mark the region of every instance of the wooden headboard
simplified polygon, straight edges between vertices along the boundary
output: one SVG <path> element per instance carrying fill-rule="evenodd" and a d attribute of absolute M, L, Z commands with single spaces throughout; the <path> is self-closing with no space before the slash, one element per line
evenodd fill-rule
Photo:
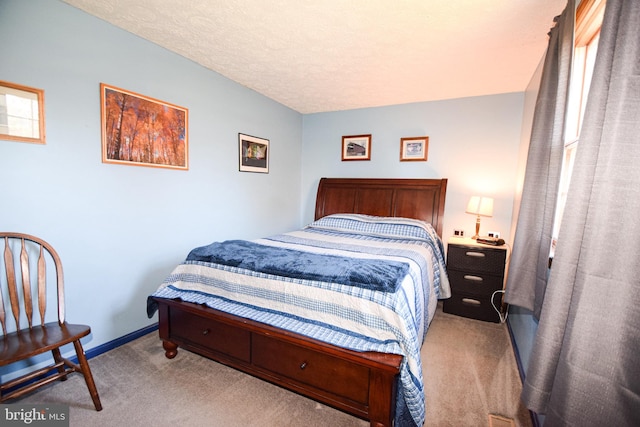
<path fill-rule="evenodd" d="M 431 223 L 438 235 L 442 237 L 443 221 L 447 179 L 376 179 L 354 178 L 321 178 L 317 193 L 315 213 L 315 219 L 336 213 L 355 213 L 382 216 L 402 217 L 418 219 Z"/>

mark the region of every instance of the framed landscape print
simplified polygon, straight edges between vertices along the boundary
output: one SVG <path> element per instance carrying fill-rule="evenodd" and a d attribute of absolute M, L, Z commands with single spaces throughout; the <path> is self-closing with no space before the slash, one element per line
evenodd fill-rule
<path fill-rule="evenodd" d="M 188 170 L 188 109 L 119 88 L 101 84 L 101 118 L 102 140 L 102 158 L 104 163 L 111 163 Z"/>
<path fill-rule="evenodd" d="M 428 153 L 428 148 L 429 136 L 423 136 L 421 137 L 417 137 L 401 138 L 400 145 L 400 161 L 427 161 Z"/>
<path fill-rule="evenodd" d="M 239 133 L 239 170 L 245 172 L 250 172 L 269 173 L 269 140 L 244 134 Z"/>
<path fill-rule="evenodd" d="M 370 160 L 371 156 L 371 134 L 364 135 L 342 136 L 342 161 L 353 160 Z"/>

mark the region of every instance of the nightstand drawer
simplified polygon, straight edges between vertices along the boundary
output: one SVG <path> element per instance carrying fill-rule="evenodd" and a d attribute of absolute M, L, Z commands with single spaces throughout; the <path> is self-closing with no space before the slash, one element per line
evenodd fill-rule
<path fill-rule="evenodd" d="M 472 273 L 468 271 L 463 271 L 452 269 L 448 269 L 448 275 L 452 288 L 457 291 L 478 295 L 485 297 L 491 294 L 494 290 L 499 290 L 503 288 L 503 277 L 484 273 Z"/>
<path fill-rule="evenodd" d="M 500 323 L 500 317 L 494 308 L 491 303 L 491 297 L 487 298 L 482 298 L 477 296 L 464 293 L 453 292 L 449 299 L 444 300 L 443 307 L 443 312 L 479 320 Z M 501 294 L 499 293 L 494 296 L 493 302 L 499 309 L 501 305 Z"/>
<path fill-rule="evenodd" d="M 506 251 L 502 249 L 495 249 L 491 248 L 453 245 L 448 245 L 447 264 L 448 268 L 453 269 L 463 270 L 467 272 L 482 272 L 491 273 L 503 276 L 506 258 Z"/>

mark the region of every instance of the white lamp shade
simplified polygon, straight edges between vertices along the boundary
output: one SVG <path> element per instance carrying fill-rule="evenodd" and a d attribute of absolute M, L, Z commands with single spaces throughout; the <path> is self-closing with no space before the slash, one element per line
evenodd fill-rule
<path fill-rule="evenodd" d="M 477 196 L 473 196 L 469 201 L 466 209 L 466 213 L 489 217 L 491 217 L 493 213 L 493 198 Z"/>

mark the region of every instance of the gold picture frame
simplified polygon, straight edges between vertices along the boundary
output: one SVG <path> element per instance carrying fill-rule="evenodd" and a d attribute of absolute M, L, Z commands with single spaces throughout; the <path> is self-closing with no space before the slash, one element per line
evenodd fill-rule
<path fill-rule="evenodd" d="M 361 135 L 342 136 L 342 161 L 346 161 L 371 160 L 371 144 L 372 134 L 365 134 Z"/>
<path fill-rule="evenodd" d="M 107 163 L 188 170 L 188 110 L 182 107 L 102 83 L 100 85 L 101 95 L 102 162 Z"/>
<path fill-rule="evenodd" d="M 44 90 L 5 81 L 0 81 L 0 139 L 41 144 L 45 144 L 45 121 L 44 98 Z"/>
<path fill-rule="evenodd" d="M 428 157 L 429 136 L 422 136 L 420 137 L 413 137 L 401 138 L 400 143 L 400 161 L 427 161 Z"/>

